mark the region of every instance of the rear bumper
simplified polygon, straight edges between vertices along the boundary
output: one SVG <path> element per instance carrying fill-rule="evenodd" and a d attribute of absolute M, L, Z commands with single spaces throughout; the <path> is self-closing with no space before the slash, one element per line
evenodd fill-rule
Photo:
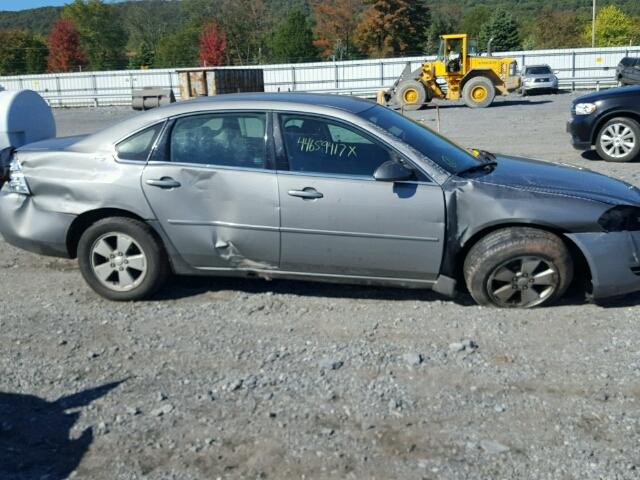
<path fill-rule="evenodd" d="M 609 233 L 596 232 L 592 233 L 574 233 L 565 235 L 579 247 L 588 262 L 591 272 L 594 298 L 602 298 L 620 295 L 640 290 L 640 232 L 615 232 Z"/>
<path fill-rule="evenodd" d="M 4 188 L 0 192 L 0 233 L 7 242 L 19 248 L 39 254 L 62 257 L 69 257 L 66 242 L 67 233 L 71 224 L 76 217 L 72 215 L 41 210 L 34 204 L 33 197 L 9 193 Z"/>

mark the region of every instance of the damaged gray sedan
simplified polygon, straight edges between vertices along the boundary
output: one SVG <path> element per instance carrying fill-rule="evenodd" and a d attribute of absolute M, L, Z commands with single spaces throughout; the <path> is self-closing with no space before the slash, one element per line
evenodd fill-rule
<path fill-rule="evenodd" d="M 42 254 L 78 258 L 81 273 L 94 291 L 111 300 L 138 300 L 152 295 L 171 274 L 285 278 L 426 288 L 450 295 L 464 285 L 479 304 L 503 307 L 530 307 L 549 304 L 558 299 L 573 281 L 579 281 L 595 299 L 640 290 L 640 191 L 628 184 L 590 171 L 531 160 L 466 151 L 420 124 L 379 105 L 348 97 L 301 94 L 248 94 L 196 99 L 153 110 L 93 135 L 46 140 L 3 152 L 6 166 L 0 198 L 0 232 L 10 244 Z"/>

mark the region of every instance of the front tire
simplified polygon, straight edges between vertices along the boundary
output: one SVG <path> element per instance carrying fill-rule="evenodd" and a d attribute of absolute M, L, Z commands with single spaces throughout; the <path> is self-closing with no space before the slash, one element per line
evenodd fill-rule
<path fill-rule="evenodd" d="M 563 295 L 573 278 L 573 261 L 567 248 L 560 238 L 550 232 L 526 227 L 500 229 L 491 233 L 476 243 L 469 251 L 464 264 L 464 277 L 468 288 L 475 301 L 480 305 L 507 308 L 529 308 L 551 304 Z"/>
<path fill-rule="evenodd" d="M 425 86 L 419 80 L 406 80 L 397 85 L 395 96 L 395 103 L 401 108 L 408 111 L 413 111 L 418 110 L 424 106 L 428 98 Z"/>
<path fill-rule="evenodd" d="M 466 105 L 472 108 L 485 108 L 491 105 L 495 97 L 495 87 L 490 79 L 483 77 L 474 77 L 467 82 L 463 88 L 462 96 Z"/>
<path fill-rule="evenodd" d="M 600 157 L 606 161 L 613 162 L 627 162 L 632 161 L 640 155 L 640 124 L 631 118 L 621 117 L 617 117 L 606 122 L 599 132 L 596 139 L 596 149 Z"/>
<path fill-rule="evenodd" d="M 134 219 L 123 217 L 110 217 L 99 221 L 90 226 L 81 236 L 78 246 L 78 259 L 80 270 L 87 284 L 96 292 L 107 299 L 117 301 L 132 301 L 147 298 L 157 291 L 166 280 L 169 274 L 169 262 L 163 246 L 149 225 Z"/>

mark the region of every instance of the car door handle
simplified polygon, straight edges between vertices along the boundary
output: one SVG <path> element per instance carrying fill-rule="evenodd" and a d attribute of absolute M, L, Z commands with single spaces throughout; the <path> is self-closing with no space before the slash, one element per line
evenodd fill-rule
<path fill-rule="evenodd" d="M 302 190 L 289 190 L 288 195 L 305 199 L 316 199 L 323 198 L 323 194 L 319 192 L 312 188 L 306 188 Z"/>
<path fill-rule="evenodd" d="M 170 188 L 177 188 L 181 186 L 180 182 L 177 181 L 172 178 L 168 177 L 164 177 L 160 179 L 147 179 L 146 184 L 157 187 L 169 189 Z"/>

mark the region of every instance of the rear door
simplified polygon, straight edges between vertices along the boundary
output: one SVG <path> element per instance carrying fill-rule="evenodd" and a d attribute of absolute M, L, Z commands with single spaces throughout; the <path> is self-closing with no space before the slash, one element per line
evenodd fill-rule
<path fill-rule="evenodd" d="M 279 265 L 279 201 L 276 175 L 270 164 L 267 145 L 267 114 L 263 112 L 209 112 L 175 118 L 171 121 L 142 175 L 142 186 L 147 199 L 167 235 L 182 257 L 192 266 L 205 269 L 274 269 Z"/>
<path fill-rule="evenodd" d="M 443 251 L 444 229 L 444 197 L 440 186 L 425 177 L 405 182 L 378 182 L 372 176 L 377 167 L 397 154 L 374 137 L 346 123 L 328 118 L 291 113 L 279 115 L 279 123 L 288 163 L 288 171 L 278 170 L 278 177 L 281 211 L 281 270 L 343 276 L 404 278 L 430 281 L 437 279 Z"/>

